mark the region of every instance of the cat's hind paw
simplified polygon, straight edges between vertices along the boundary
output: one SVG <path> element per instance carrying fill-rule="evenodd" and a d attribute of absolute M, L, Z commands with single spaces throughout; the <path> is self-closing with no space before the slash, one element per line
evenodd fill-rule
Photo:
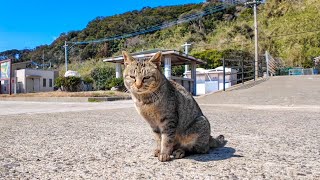
<path fill-rule="evenodd" d="M 175 159 L 179 159 L 185 157 L 185 151 L 181 149 L 176 149 L 178 150 L 173 151 L 173 155 Z"/>

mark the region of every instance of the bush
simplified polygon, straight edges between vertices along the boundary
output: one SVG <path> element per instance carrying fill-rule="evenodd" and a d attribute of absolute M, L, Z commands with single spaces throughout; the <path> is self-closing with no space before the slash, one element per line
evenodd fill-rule
<path fill-rule="evenodd" d="M 183 77 L 184 72 L 185 68 L 184 65 L 179 65 L 181 66 L 172 66 L 172 76 L 181 77 Z"/>
<path fill-rule="evenodd" d="M 65 79 L 65 83 L 66 83 L 64 87 L 66 91 L 75 92 L 80 90 L 81 79 L 80 77 L 70 76 L 71 77 L 66 77 Z"/>
<path fill-rule="evenodd" d="M 105 87 L 107 89 L 111 89 L 112 87 L 116 87 L 120 90 L 123 90 L 125 88 L 124 85 L 123 78 L 112 78 L 108 80 Z"/>
<path fill-rule="evenodd" d="M 79 91 L 80 90 L 81 78 L 79 77 L 69 76 L 71 77 L 61 77 L 63 76 L 59 77 L 55 80 L 55 86 L 66 91 L 73 92 Z"/>
<path fill-rule="evenodd" d="M 62 86 L 66 83 L 63 81 L 65 81 L 64 77 L 61 76 L 55 79 L 55 85 L 54 86 L 60 89 L 61 90 L 62 90 Z"/>
<path fill-rule="evenodd" d="M 111 67 L 97 67 L 93 69 L 90 74 L 92 78 L 94 81 L 95 88 L 98 90 L 105 90 L 107 82 L 115 76 L 115 69 Z"/>
<path fill-rule="evenodd" d="M 94 81 L 90 76 L 87 76 L 83 77 L 83 82 L 86 84 L 90 84 L 94 82 Z"/>

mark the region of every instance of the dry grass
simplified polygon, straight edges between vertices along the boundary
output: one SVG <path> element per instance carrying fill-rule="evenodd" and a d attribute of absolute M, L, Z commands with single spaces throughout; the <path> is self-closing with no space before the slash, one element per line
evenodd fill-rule
<path fill-rule="evenodd" d="M 51 92 L 47 92 L 31 93 L 14 94 L 12 95 L 4 94 L 0 94 L 0 97 L 116 97 L 128 97 L 129 95 L 128 93 L 116 91 L 92 91 L 74 92 L 55 91 Z"/>

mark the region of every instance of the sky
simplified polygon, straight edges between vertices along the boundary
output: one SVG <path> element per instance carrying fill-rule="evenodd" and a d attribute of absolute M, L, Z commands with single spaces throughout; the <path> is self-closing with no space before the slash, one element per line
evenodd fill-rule
<path fill-rule="evenodd" d="M 50 44 L 62 33 L 74 30 L 83 30 L 89 22 L 99 16 L 111 16 L 117 14 L 121 14 L 128 11 L 139 10 L 146 6 L 153 7 L 186 4 L 203 2 L 203 0 L 90 0 L 92 1 L 84 0 L 4 0 L 1 2 L 0 21 L 0 52 L 13 49 L 32 49 L 39 45 Z"/>

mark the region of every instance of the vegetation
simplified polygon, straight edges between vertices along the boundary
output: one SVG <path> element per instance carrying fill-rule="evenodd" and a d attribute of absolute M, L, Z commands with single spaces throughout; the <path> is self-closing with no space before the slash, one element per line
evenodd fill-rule
<path fill-rule="evenodd" d="M 95 89 L 99 90 L 103 90 L 110 89 L 109 85 L 112 81 L 113 78 L 115 78 L 115 69 L 110 67 L 95 67 L 91 72 L 91 77 L 93 78 L 94 82 Z"/>
<path fill-rule="evenodd" d="M 81 79 L 82 78 L 73 76 L 67 77 L 59 76 L 61 77 L 58 77 L 55 81 L 55 86 L 58 87 L 63 90 L 70 92 L 76 92 L 80 90 Z"/>
<path fill-rule="evenodd" d="M 119 55 L 122 49 L 132 52 L 157 48 L 183 50 L 181 46 L 184 42 L 193 43 L 190 54 L 208 62 L 205 68 L 213 68 L 221 65 L 221 58 L 233 52 L 241 52 L 241 55 L 251 58 L 254 51 L 253 9 L 239 5 L 205 17 L 159 31 L 130 38 L 105 42 L 104 43 L 75 45 L 69 50 L 70 69 L 78 71 L 82 76 L 93 80 L 96 89 L 110 89 L 108 82 L 113 83 L 114 71 L 114 66 L 102 62 L 102 58 Z M 259 53 L 263 55 L 266 50 L 275 57 L 282 58 L 287 66 L 313 67 L 312 58 L 320 55 L 320 13 L 320 1 L 316 0 L 268 0 L 265 5 L 260 5 L 258 10 L 259 28 Z M 119 35 L 147 28 L 191 15 L 215 4 L 216 0 L 212 0 L 205 3 L 153 8 L 147 7 L 142 9 L 108 17 L 98 17 L 90 22 L 83 31 L 71 31 L 67 33 L 62 33 L 52 44 L 39 46 L 31 50 L 10 50 L 0 53 L 0 59 L 11 58 L 16 62 L 21 61 L 33 60 L 41 63 L 43 53 L 46 60 L 50 60 L 63 75 L 64 52 L 62 47 L 65 41 L 86 41 Z M 183 72 L 183 66 L 173 68 L 173 74 L 182 76 Z"/>
<path fill-rule="evenodd" d="M 115 87 L 119 89 L 117 90 L 123 90 L 125 89 L 124 85 L 123 78 L 116 78 L 114 77 L 110 79 L 106 82 L 106 89 L 112 89 L 110 88 Z"/>

